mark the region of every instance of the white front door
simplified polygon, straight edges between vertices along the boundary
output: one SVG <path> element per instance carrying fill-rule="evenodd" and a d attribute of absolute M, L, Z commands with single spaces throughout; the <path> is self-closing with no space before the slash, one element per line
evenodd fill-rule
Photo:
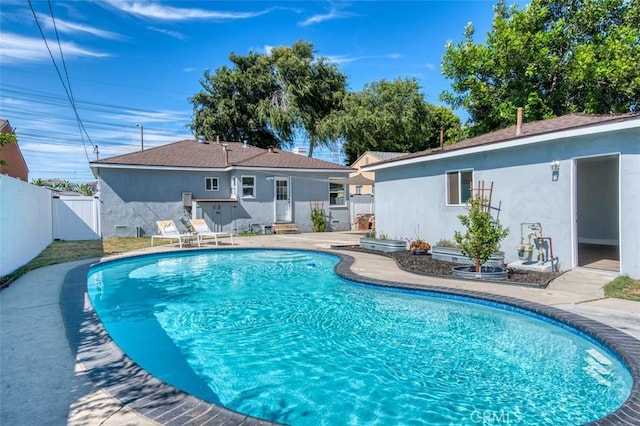
<path fill-rule="evenodd" d="M 285 177 L 277 177 L 274 179 L 275 185 L 275 222 L 291 222 L 291 208 L 290 197 L 289 178 Z"/>

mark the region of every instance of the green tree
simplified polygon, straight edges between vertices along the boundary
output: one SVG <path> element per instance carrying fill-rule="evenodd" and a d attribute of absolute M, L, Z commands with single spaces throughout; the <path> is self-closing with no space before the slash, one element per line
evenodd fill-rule
<path fill-rule="evenodd" d="M 13 133 L 0 133 L 0 148 L 1 148 L 6 145 L 17 142 L 17 138 L 15 134 Z M 0 158 L 0 166 L 3 165 L 7 165 L 6 161 Z"/>
<path fill-rule="evenodd" d="M 92 196 L 93 192 L 92 188 L 89 184 L 83 183 L 85 184 L 76 184 L 73 189 L 74 191 L 79 193 L 85 196 Z"/>
<path fill-rule="evenodd" d="M 306 134 L 309 140 L 308 156 L 312 156 L 316 146 L 328 145 L 334 142 L 331 134 L 325 131 L 324 122 L 331 113 L 339 109 L 346 90 L 346 77 L 335 64 L 328 63 L 326 58 L 315 56 L 313 45 L 308 42 L 298 41 L 291 47 L 277 47 L 272 50 L 273 72 L 279 88 L 268 108 L 264 111 L 264 115 L 272 126 L 282 138 L 291 142 L 295 132 L 301 132 Z"/>
<path fill-rule="evenodd" d="M 459 118 L 448 108 L 434 106 L 426 102 L 415 79 L 397 79 L 393 81 L 383 80 L 366 85 L 361 92 L 348 93 L 342 103 L 342 109 L 334 111 L 324 124 L 327 133 L 344 138 L 343 148 L 348 164 L 352 163 L 365 151 L 414 152 L 437 146 L 440 138 L 440 129 L 445 131 L 445 140 L 455 141 L 460 137 L 461 128 Z"/>
<path fill-rule="evenodd" d="M 46 180 L 39 178 L 34 178 L 33 180 L 32 178 L 31 184 L 38 186 L 44 187 L 48 185 L 48 183 Z"/>
<path fill-rule="evenodd" d="M 330 112 L 339 107 L 345 91 L 346 78 L 335 65 L 329 63 L 323 58 L 315 57 L 312 43 L 299 41 L 290 47 L 276 47 L 268 54 L 251 52 L 246 56 L 231 54 L 229 58 L 233 65 L 220 67 L 213 74 L 206 70 L 201 81 L 202 90 L 190 98 L 194 111 L 194 117 L 190 127 L 194 133 L 212 139 L 219 135 L 227 140 L 248 140 L 254 145 L 264 147 L 271 145 L 280 147 L 292 143 L 296 134 L 303 132 L 309 137 L 309 156 L 313 156 L 313 151 L 316 146 L 332 142 L 327 135 L 321 132 L 321 123 Z"/>
<path fill-rule="evenodd" d="M 213 74 L 207 69 L 200 83 L 203 89 L 188 100 L 193 104 L 194 117 L 189 127 L 194 134 L 204 136 L 209 140 L 214 140 L 217 136 L 226 141 L 241 141 L 248 140 L 251 144 L 265 148 L 271 145 L 280 146 L 280 142 L 274 132 L 266 121 L 260 119 L 259 109 L 279 89 L 271 72 L 270 60 L 263 54 L 251 52 L 245 56 L 232 53 L 229 57 L 232 65 L 219 67 Z"/>
<path fill-rule="evenodd" d="M 515 5 L 507 7 L 504 0 L 500 0 L 495 6 L 493 25 L 484 44 L 474 43 L 474 27 L 469 23 L 465 29 L 463 42 L 447 44 L 442 64 L 443 74 L 452 80 L 451 90 L 441 93 L 441 99 L 454 108 L 466 108 L 472 127 L 468 130 L 472 136 L 514 124 L 517 107 L 524 107 L 525 120 L 538 120 L 574 112 L 597 113 L 618 113 L 637 109 L 640 98 L 640 69 L 636 64 L 640 62 L 640 0 L 534 0 L 522 11 Z"/>
<path fill-rule="evenodd" d="M 466 230 L 465 234 L 455 231 L 454 238 L 464 254 L 475 261 L 476 274 L 481 272 L 481 265 L 485 263 L 495 251 L 499 250 L 499 243 L 507 236 L 509 232 L 508 228 L 503 228 L 499 222 L 493 220 L 487 208 L 487 199 L 481 196 L 476 195 L 471 197 L 467 202 L 468 214 L 457 216 Z"/>

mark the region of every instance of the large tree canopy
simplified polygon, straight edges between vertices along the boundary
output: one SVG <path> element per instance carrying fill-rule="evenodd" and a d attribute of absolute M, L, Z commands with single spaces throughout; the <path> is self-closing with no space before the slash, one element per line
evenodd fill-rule
<path fill-rule="evenodd" d="M 504 0 L 500 0 L 495 9 L 493 25 L 485 44 L 473 43 L 474 29 L 472 23 L 466 27 L 463 42 L 447 44 L 442 64 L 443 74 L 452 80 L 452 90 L 441 93 L 441 99 L 454 108 L 465 108 L 470 115 L 471 136 L 512 125 L 515 121 L 517 107 L 524 107 L 525 120 L 542 119 L 574 112 L 599 113 L 618 113 L 638 109 L 640 98 L 640 24 L 640 0 L 533 0 L 523 11 L 514 6 L 506 7 Z"/>
<path fill-rule="evenodd" d="M 259 119 L 259 111 L 263 103 L 268 102 L 271 96 L 278 88 L 275 80 L 270 72 L 270 61 L 266 56 L 255 52 L 250 52 L 246 57 L 232 53 L 229 58 L 232 63 L 231 67 L 224 66 L 219 68 L 212 74 L 207 70 L 201 80 L 202 90 L 190 98 L 194 111 L 194 117 L 190 127 L 194 134 L 204 136 L 211 141 L 218 136 L 224 140 L 233 141 L 249 140 L 253 145 L 264 147 L 271 145 L 280 146 L 279 140 L 267 123 Z"/>
<path fill-rule="evenodd" d="M 292 140 L 295 131 L 306 133 L 309 140 L 309 156 L 313 156 L 313 151 L 316 146 L 325 145 L 333 141 L 328 134 L 323 132 L 322 124 L 332 111 L 339 109 L 346 90 L 346 76 L 342 74 L 336 65 L 329 63 L 323 58 L 315 58 L 312 44 L 307 42 L 297 42 L 291 48 L 281 47 L 274 48 L 271 53 L 277 83 L 279 87 L 279 91 L 270 105 L 265 114 L 273 128 L 283 137 L 287 140 Z"/>
<path fill-rule="evenodd" d="M 309 156 L 313 155 L 313 147 L 330 141 L 328 137 L 320 131 L 320 124 L 330 112 L 339 107 L 345 91 L 346 78 L 335 65 L 327 63 L 325 59 L 315 57 L 312 43 L 297 42 L 291 47 L 276 47 L 268 54 L 250 52 L 248 56 L 230 55 L 231 67 L 223 66 L 213 74 L 206 71 L 201 83 L 203 89 L 190 99 L 194 109 L 194 118 L 190 126 L 193 132 L 211 139 L 218 135 L 228 140 L 248 140 L 254 145 L 264 147 L 271 145 L 280 146 L 290 144 L 298 132 L 306 133 L 309 139 Z"/>
<path fill-rule="evenodd" d="M 344 138 L 343 148 L 348 164 L 352 163 L 363 153 L 367 151 L 410 152 L 420 151 L 439 144 L 440 130 L 445 130 L 447 142 L 453 142 L 460 137 L 460 121 L 447 107 L 437 107 L 426 102 L 415 79 L 398 79 L 394 81 L 384 80 L 367 84 L 361 92 L 349 93 L 344 98 L 341 110 L 336 110 L 324 123 L 323 132 Z"/>

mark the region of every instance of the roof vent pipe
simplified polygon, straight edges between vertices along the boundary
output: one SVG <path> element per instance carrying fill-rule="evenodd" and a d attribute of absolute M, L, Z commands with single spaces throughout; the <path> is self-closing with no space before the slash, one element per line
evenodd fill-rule
<path fill-rule="evenodd" d="M 221 144 L 221 145 L 224 152 L 224 157 L 225 165 L 229 165 L 229 155 L 228 144 L 226 143 Z"/>
<path fill-rule="evenodd" d="M 275 146 L 271 145 L 269 146 L 268 147 L 268 153 L 274 153 L 274 150 Z"/>
<path fill-rule="evenodd" d="M 216 143 L 220 143 L 220 136 L 218 135 L 216 135 Z"/>
<path fill-rule="evenodd" d="M 247 148 L 248 147 L 246 138 L 243 142 L 243 148 Z"/>
<path fill-rule="evenodd" d="M 516 136 L 520 135 L 522 132 L 523 113 L 523 109 L 524 108 L 521 107 L 517 108 L 517 115 L 516 132 Z"/>

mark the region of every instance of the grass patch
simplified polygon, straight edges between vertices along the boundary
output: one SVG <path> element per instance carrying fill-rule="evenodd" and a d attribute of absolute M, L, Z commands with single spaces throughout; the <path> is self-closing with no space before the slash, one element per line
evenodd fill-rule
<path fill-rule="evenodd" d="M 605 296 L 609 297 L 629 300 L 636 301 L 640 301 L 640 280 L 635 280 L 625 275 L 616 278 L 616 279 L 604 286 Z"/>
<path fill-rule="evenodd" d="M 9 283 L 31 271 L 39 268 L 56 264 L 84 259 L 97 258 L 126 252 L 150 246 L 150 238 L 110 238 L 112 239 L 80 241 L 54 241 L 37 256 L 29 262 L 10 274 L 0 277 L 0 288 L 6 287 Z M 161 245 L 169 243 L 168 241 L 160 241 L 157 243 Z"/>

